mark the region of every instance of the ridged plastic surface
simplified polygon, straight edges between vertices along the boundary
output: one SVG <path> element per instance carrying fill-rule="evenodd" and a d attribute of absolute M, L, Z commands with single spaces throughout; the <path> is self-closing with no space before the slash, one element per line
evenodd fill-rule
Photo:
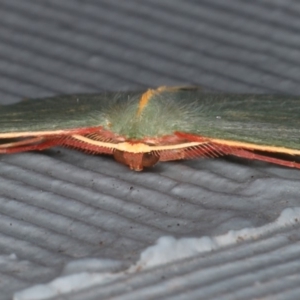
<path fill-rule="evenodd" d="M 71 262 L 86 258 L 111 259 L 120 262 L 119 268 L 107 270 L 113 273 L 122 272 L 137 261 L 141 252 L 162 236 L 187 237 L 215 237 L 225 235 L 228 231 L 263 226 L 273 223 L 287 207 L 300 207 L 300 171 L 257 162 L 233 158 L 164 163 L 141 173 L 131 171 L 106 156 L 91 156 L 68 149 L 55 148 L 44 152 L 0 156 L 0 300 L 10 299 L 20 291 L 41 283 L 46 284 L 61 276 L 62 269 Z M 200 85 L 217 90 L 244 93 L 300 93 L 299 48 L 299 22 L 300 6 L 297 2 L 283 0 L 272 3 L 263 0 L 251 2 L 228 0 L 186 1 L 114 1 L 108 0 L 94 1 L 54 0 L 44 1 L 0 0 L 0 103 L 9 104 L 20 100 L 62 94 L 141 89 L 164 85 Z M 182 261 L 178 260 L 167 265 L 132 273 L 115 281 L 53 296 L 47 299 L 254 299 L 298 299 L 300 282 L 299 269 L 300 264 L 299 227 L 295 221 L 293 225 L 279 227 L 268 234 L 202 253 Z"/>

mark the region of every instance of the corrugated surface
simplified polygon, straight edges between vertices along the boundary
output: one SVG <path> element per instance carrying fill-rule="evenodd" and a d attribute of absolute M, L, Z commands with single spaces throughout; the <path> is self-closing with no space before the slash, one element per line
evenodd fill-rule
<path fill-rule="evenodd" d="M 235 92 L 271 92 L 300 93 L 299 2 L 283 0 L 272 2 L 264 0 L 247 2 L 230 0 L 184 1 L 141 1 L 103 0 L 99 1 L 51 0 L 0 0 L 0 103 L 11 103 L 27 98 L 69 93 L 133 89 L 164 85 L 199 84 L 210 88 Z M 108 258 L 124 261 L 126 266 L 137 260 L 141 251 L 164 235 L 201 237 L 224 234 L 229 230 L 260 226 L 274 220 L 287 207 L 300 206 L 300 172 L 267 164 L 237 159 L 202 160 L 161 164 L 143 173 L 135 173 L 105 156 L 95 157 L 65 149 L 54 149 L 40 153 L 27 153 L 0 157 L 0 283 L 1 299 L 11 299 L 13 293 L 38 283 L 50 281 L 60 274 L 63 265 L 71 260 L 87 257 Z M 276 233 L 264 239 L 243 244 L 182 262 L 130 276 L 126 280 L 96 287 L 57 299 L 105 299 L 109 297 L 124 299 L 251 299 L 258 297 L 269 299 L 296 299 L 299 292 L 299 238 L 297 229 L 286 228 L 282 234 Z"/>
<path fill-rule="evenodd" d="M 51 300 L 73 299 L 75 300 L 84 299 L 88 300 L 101 299 L 177 299 L 218 299 L 222 300 L 243 299 L 298 299 L 300 279 L 299 275 L 300 267 L 299 257 L 300 253 L 298 229 L 293 230 L 289 229 L 289 233 L 280 233 L 264 239 L 231 248 L 208 255 L 189 259 L 133 276 L 130 276 L 124 280 L 103 286 L 89 289 L 76 294 L 72 293 L 67 296 L 51 298 Z M 294 243 L 291 245 L 291 237 Z"/>

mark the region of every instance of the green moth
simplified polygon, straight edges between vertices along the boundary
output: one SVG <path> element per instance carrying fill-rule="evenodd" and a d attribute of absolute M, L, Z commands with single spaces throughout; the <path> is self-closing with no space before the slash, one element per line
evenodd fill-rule
<path fill-rule="evenodd" d="M 0 107 L 0 154 L 36 150 L 42 150 L 55 146 L 64 146 L 81 150 L 95 154 L 111 154 L 118 161 L 137 171 L 154 165 L 158 162 L 202 157 L 211 158 L 229 154 L 250 159 L 255 159 L 290 167 L 300 168 L 300 164 L 291 160 L 276 158 L 270 154 L 279 153 L 288 154 L 292 157 L 300 155 L 300 97 L 279 95 L 258 95 L 215 93 L 204 92 L 200 89 L 194 88 L 161 87 L 143 92 L 111 92 L 99 94 L 86 94 L 62 96 L 24 101 L 14 105 Z"/>

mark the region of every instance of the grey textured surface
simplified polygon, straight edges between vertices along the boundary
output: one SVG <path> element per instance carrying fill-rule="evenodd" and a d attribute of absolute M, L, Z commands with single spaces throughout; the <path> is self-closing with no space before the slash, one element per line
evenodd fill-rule
<path fill-rule="evenodd" d="M 84 92 L 137 89 L 155 86 L 192 84 L 233 92 L 268 92 L 300 94 L 300 38 L 300 2 L 280 0 L 272 2 L 265 0 L 247 2 L 234 0 L 181 1 L 153 0 L 149 1 L 119 0 L 84 1 L 74 0 L 0 0 L 0 103 L 7 104 L 27 98 Z M 233 158 L 165 163 L 141 173 L 135 173 L 105 156 L 91 156 L 66 149 L 54 149 L 39 153 L 26 153 L 0 157 L 0 253 L 3 257 L 15 253 L 17 260 L 0 259 L 0 299 L 11 299 L 14 292 L 36 284 L 48 282 L 59 275 L 65 263 L 71 260 L 88 257 L 118 259 L 128 265 L 138 259 L 140 251 L 151 245 L 161 236 L 194 237 L 222 235 L 231 230 L 265 225 L 275 220 L 284 208 L 300 206 L 300 171 L 263 163 Z M 298 229 L 289 227 L 262 239 L 243 243 L 131 276 L 126 279 L 54 298 L 57 299 L 216 299 L 275 299 L 295 299 L 299 293 L 299 273 L 300 253 Z"/>

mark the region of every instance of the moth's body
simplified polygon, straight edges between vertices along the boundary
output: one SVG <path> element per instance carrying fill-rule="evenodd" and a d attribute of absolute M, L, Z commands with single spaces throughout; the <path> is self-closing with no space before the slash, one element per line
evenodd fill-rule
<path fill-rule="evenodd" d="M 215 157 L 228 154 L 267 161 L 287 166 L 300 168 L 300 164 L 255 153 L 254 150 L 276 153 L 284 153 L 292 155 L 300 155 L 299 129 L 300 125 L 300 97 L 265 95 L 243 95 L 204 93 L 198 89 L 162 88 L 142 92 L 109 93 L 94 95 L 78 95 L 54 97 L 47 99 L 21 102 L 15 105 L 0 107 L 0 138 L 3 142 L 0 146 L 0 153 L 12 153 L 31 150 L 41 150 L 58 145 L 70 147 L 96 154 L 113 154 L 116 160 L 127 165 L 134 170 L 139 171 L 146 167 L 152 166 L 159 161 L 163 161 L 201 157 Z M 8 143 L 4 139 L 14 139 Z"/>

